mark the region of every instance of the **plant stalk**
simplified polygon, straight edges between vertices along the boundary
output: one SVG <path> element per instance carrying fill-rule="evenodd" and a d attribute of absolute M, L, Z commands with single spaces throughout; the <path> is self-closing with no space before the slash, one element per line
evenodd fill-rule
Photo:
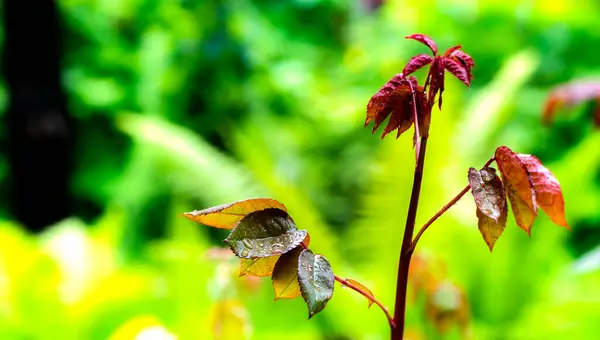
<path fill-rule="evenodd" d="M 405 313 L 408 275 L 410 260 L 412 253 L 407 251 L 411 246 L 421 187 L 423 175 L 425 153 L 427 142 L 427 137 L 421 137 L 418 152 L 418 156 L 414 171 L 413 184 L 409 206 L 403 238 L 400 254 L 397 277 L 396 292 L 394 315 L 394 324 L 397 326 L 392 328 L 391 337 L 392 340 L 402 340 L 404 332 Z"/>
<path fill-rule="evenodd" d="M 412 253 L 415 248 L 417 243 L 422 235 L 433 222 L 434 222 L 442 215 L 451 207 L 458 202 L 458 200 L 464 196 L 470 189 L 470 185 L 468 185 L 460 191 L 458 194 L 445 205 L 429 220 L 423 225 L 413 240 L 410 247 L 407 251 L 408 252 Z M 481 167 L 484 168 L 490 165 L 496 158 L 492 157 Z"/>

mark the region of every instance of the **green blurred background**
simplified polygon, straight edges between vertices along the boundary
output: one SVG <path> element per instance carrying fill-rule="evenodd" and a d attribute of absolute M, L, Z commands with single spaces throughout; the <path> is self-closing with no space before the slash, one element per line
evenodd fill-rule
<path fill-rule="evenodd" d="M 411 54 L 427 52 L 424 46 L 402 38 L 414 32 L 431 35 L 443 49 L 460 43 L 476 62 L 471 90 L 448 76 L 443 111 L 434 110 L 417 224 L 422 224 L 465 185 L 467 168 L 481 166 L 501 144 L 520 152 L 536 154 L 562 183 L 571 232 L 553 225 L 543 212 L 536 222 L 530 239 L 511 218 L 492 255 L 478 232 L 473 201 L 467 196 L 431 227 L 421 240 L 418 252 L 445 268 L 436 274 L 462 288 L 469 299 L 470 320 L 465 337 L 472 339 L 598 339 L 600 329 L 600 133 L 592 128 L 591 106 L 582 105 L 561 115 L 553 126 L 541 125 L 542 106 L 552 86 L 573 79 L 600 76 L 600 3 L 594 0 L 562 1 L 512 0 L 386 1 L 284 0 L 58 0 L 58 11 L 62 21 L 62 82 L 77 133 L 70 179 L 71 216 L 34 234 L 12 217 L 7 204 L 0 211 L 0 339 L 385 339 L 390 336 L 383 313 L 352 291 L 338 286 L 326 310 L 308 321 L 302 299 L 274 301 L 270 280 L 237 278 L 237 260 L 216 249 L 227 234 L 183 219 L 180 213 L 251 197 L 272 197 L 284 203 L 300 228 L 310 231 L 312 249 L 328 257 L 336 274 L 365 283 L 390 309 L 393 305 L 397 261 L 415 161 L 410 134 L 382 141 L 363 126 L 367 101 L 389 77 L 400 72 Z M 460 331 L 438 334 L 427 317 L 421 300 L 409 303 L 407 326 L 413 339 L 461 339 Z M 0 160 L 1 182 L 9 181 L 10 169 L 4 156 Z M 0 107 L 7 108 L 10 96 L 3 80 L 0 90 Z M 3 202 L 12 200 L 4 190 Z"/>

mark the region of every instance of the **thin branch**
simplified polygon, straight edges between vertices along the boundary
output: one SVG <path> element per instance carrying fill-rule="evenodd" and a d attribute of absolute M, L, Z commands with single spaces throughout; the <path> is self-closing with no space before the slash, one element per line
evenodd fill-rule
<path fill-rule="evenodd" d="M 417 243 L 422 235 L 433 222 L 434 222 L 449 209 L 469 191 L 470 187 L 468 184 L 466 187 L 462 189 L 460 193 L 458 194 L 445 205 L 429 220 L 423 225 L 417 234 L 412 242 L 410 247 L 407 251 L 407 253 L 412 253 L 415 248 Z M 494 157 L 492 157 L 484 164 L 482 168 L 484 168 L 488 166 L 494 161 Z"/>
<path fill-rule="evenodd" d="M 379 301 L 374 297 L 372 293 L 363 290 L 355 285 L 351 282 L 341 278 L 336 275 L 334 275 L 335 280 L 339 282 L 343 285 L 359 293 L 364 296 L 369 300 L 378 305 L 385 314 L 387 318 L 391 328 L 395 328 L 395 324 L 393 319 L 387 308 Z"/>

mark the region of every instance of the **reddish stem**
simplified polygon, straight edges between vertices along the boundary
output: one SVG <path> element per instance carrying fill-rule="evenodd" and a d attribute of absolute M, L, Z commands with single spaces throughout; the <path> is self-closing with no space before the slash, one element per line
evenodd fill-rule
<path fill-rule="evenodd" d="M 418 157 L 414 173 L 413 184 L 407 217 L 400 254 L 398 269 L 396 288 L 396 296 L 394 314 L 394 322 L 396 327 L 392 328 L 391 340 L 402 340 L 404 329 L 405 314 L 408 272 L 410 263 L 411 253 L 406 251 L 410 248 L 412 240 L 422 181 L 424 165 L 424 160 L 427 143 L 427 137 L 421 137 L 421 142 L 418 151 Z"/>
<path fill-rule="evenodd" d="M 417 243 L 422 235 L 432 223 L 438 219 L 442 215 L 470 190 L 470 186 L 468 185 L 462 189 L 460 193 L 458 194 L 445 205 L 429 220 L 423 225 L 417 234 L 412 242 L 410 248 L 406 251 L 412 254 L 415 248 Z M 494 157 L 492 157 L 484 164 L 482 168 L 484 168 L 488 166 L 494 161 Z"/>
<path fill-rule="evenodd" d="M 336 275 L 334 275 L 335 280 L 339 282 L 343 285 L 348 287 L 364 296 L 369 300 L 378 305 L 385 314 L 387 318 L 391 328 L 395 328 L 394 320 L 390 314 L 387 307 L 386 307 L 379 301 L 374 297 L 372 293 L 363 290 L 359 287 L 355 285 L 351 282 L 341 278 Z"/>
<path fill-rule="evenodd" d="M 412 99 L 413 103 L 413 114 L 414 126 L 415 132 L 414 139 L 416 154 L 416 160 L 417 162 L 419 158 L 420 146 L 420 138 L 421 136 L 419 126 L 417 107 L 417 103 L 415 93 L 415 91 L 411 82 L 409 81 L 408 83 L 411 90 Z"/>

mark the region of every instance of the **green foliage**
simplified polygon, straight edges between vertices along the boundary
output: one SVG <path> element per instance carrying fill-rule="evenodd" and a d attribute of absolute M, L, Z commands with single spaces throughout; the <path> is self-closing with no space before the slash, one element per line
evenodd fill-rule
<path fill-rule="evenodd" d="M 310 230 L 312 250 L 326 255 L 335 271 L 362 281 L 387 305 L 392 305 L 397 258 L 388 249 L 399 249 L 404 217 L 412 175 L 410 136 L 399 142 L 373 139 L 362 127 L 365 100 L 415 54 L 427 52 L 426 47 L 405 43 L 401 37 L 418 30 L 439 38 L 440 47 L 460 41 L 477 62 L 470 90 L 456 81 L 448 81 L 443 114 L 434 111 L 423 192 L 417 226 L 424 222 L 465 185 L 465 168 L 485 163 L 494 147 L 501 144 L 538 156 L 561 182 L 572 232 L 553 227 L 548 217 L 538 216 L 531 240 L 510 221 L 492 256 L 480 239 L 472 200 L 463 199 L 420 240 L 419 250 L 445 264 L 434 271 L 462 287 L 470 302 L 470 333 L 474 339 L 585 338 L 600 332 L 597 321 L 599 267 L 583 264 L 600 241 L 600 135 L 594 131 L 590 111 L 585 105 L 555 117 L 554 126 L 540 126 L 543 104 L 554 85 L 578 78 L 600 76 L 595 48 L 600 40 L 597 1 L 558 2 L 486 1 L 387 1 L 376 11 L 366 11 L 359 1 L 152 1 L 60 0 L 64 28 L 64 82 L 79 130 L 72 185 L 78 219 L 65 220 L 38 237 L 23 233 L 0 206 L 0 333 L 7 339 L 130 339 L 143 330 L 167 331 L 183 339 L 227 338 L 216 329 L 235 329 L 241 339 L 385 338 L 388 326 L 378 311 L 365 309 L 365 299 L 349 289 L 336 289 L 336 297 L 310 322 L 288 322 L 307 319 L 302 299 L 271 303 L 274 291 L 268 280 L 239 279 L 239 262 L 213 255 L 212 247 L 222 247 L 223 230 L 206 230 L 178 216 L 180 212 L 234 201 L 244 197 L 275 197 L 286 204 L 297 225 Z M 407 310 L 409 332 L 440 339 L 423 316 L 427 306 L 418 299 Z M 7 183 L 6 160 L 0 157 L 0 179 Z M 0 105 L 6 106 L 5 88 L 0 86 Z M 445 339 L 460 337 L 451 331 Z"/>

